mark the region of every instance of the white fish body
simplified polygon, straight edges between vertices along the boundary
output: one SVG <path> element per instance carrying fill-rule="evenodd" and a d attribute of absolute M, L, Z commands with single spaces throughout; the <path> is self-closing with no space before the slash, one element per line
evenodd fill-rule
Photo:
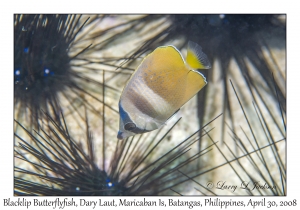
<path fill-rule="evenodd" d="M 189 42 L 188 46 L 187 61 L 184 60 L 179 50 L 173 46 L 164 46 L 156 48 L 153 52 L 146 56 L 131 77 L 124 89 L 120 98 L 119 105 L 120 121 L 119 126 L 118 139 L 123 139 L 136 134 L 148 132 L 157 129 L 162 125 L 191 98 L 207 84 L 205 77 L 195 69 L 207 69 L 211 67 L 206 55 L 202 52 L 202 48 L 194 42 Z"/>

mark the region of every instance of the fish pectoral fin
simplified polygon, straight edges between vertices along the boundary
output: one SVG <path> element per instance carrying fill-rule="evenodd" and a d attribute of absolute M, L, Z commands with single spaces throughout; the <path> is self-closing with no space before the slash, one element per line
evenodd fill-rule
<path fill-rule="evenodd" d="M 193 69 L 195 70 L 198 69 L 207 69 L 211 68 L 211 65 L 207 57 L 207 56 L 202 50 L 201 46 L 191 41 L 188 42 L 188 47 L 186 61 L 189 66 Z"/>
<path fill-rule="evenodd" d="M 179 112 L 180 108 L 172 114 L 164 123 L 166 125 L 169 120 L 170 120 Z"/>
<path fill-rule="evenodd" d="M 162 126 L 164 122 L 158 121 L 158 120 L 154 118 L 149 118 L 151 119 L 146 120 L 143 128 L 146 131 L 151 131 L 157 129 Z"/>

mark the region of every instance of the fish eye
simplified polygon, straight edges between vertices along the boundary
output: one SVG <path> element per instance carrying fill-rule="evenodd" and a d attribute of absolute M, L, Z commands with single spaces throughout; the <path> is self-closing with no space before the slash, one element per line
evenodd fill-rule
<path fill-rule="evenodd" d="M 136 129 L 136 125 L 134 123 L 130 122 L 128 123 L 124 126 L 124 129 L 129 131 L 134 129 L 135 127 Z"/>

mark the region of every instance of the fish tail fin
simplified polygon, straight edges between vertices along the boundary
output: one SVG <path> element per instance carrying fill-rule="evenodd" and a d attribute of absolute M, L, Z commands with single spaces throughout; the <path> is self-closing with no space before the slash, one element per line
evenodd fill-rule
<path fill-rule="evenodd" d="M 211 68 L 211 65 L 207 57 L 207 56 L 202 50 L 201 46 L 191 41 L 188 42 L 188 47 L 186 61 L 189 66 L 193 69 L 195 70 L 198 69 L 207 69 Z"/>

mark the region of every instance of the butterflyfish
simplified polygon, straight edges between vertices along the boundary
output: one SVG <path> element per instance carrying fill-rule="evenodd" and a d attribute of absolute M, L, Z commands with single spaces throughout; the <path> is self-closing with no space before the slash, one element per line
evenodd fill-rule
<path fill-rule="evenodd" d="M 137 68 L 125 86 L 119 100 L 119 113 L 120 117 L 119 126 L 118 139 L 124 139 L 131 136 L 151 131 L 160 128 L 170 118 L 188 101 L 207 84 L 206 78 L 196 69 L 209 69 L 211 66 L 206 54 L 202 52 L 202 48 L 196 43 L 189 41 L 187 51 L 186 62 L 181 53 L 176 47 L 171 45 L 158 47 L 153 52 L 146 56 Z"/>

